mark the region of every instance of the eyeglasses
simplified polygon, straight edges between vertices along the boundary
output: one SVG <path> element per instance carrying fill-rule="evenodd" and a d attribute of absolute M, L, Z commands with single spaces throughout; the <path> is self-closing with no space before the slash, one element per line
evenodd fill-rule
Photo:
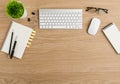
<path fill-rule="evenodd" d="M 102 11 L 106 13 L 107 15 L 108 13 L 108 9 L 100 8 L 92 7 L 88 7 L 87 6 L 86 11 L 96 12 L 100 13 L 100 11 Z"/>

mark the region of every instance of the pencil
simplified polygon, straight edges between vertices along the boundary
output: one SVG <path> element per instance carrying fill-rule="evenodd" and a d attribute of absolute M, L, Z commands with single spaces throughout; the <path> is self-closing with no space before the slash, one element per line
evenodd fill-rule
<path fill-rule="evenodd" d="M 10 59 L 12 59 L 14 55 L 15 49 L 17 43 L 17 39 L 16 41 L 17 38 L 17 36 L 15 40 L 14 42 L 12 50 L 10 54 Z"/>
<path fill-rule="evenodd" d="M 13 34 L 14 34 L 12 30 L 11 36 L 9 49 L 9 56 L 11 52 L 12 41 L 13 39 Z"/>

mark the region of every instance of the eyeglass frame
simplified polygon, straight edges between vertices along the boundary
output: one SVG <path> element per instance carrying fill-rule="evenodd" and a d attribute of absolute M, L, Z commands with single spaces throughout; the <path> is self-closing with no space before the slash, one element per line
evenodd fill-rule
<path fill-rule="evenodd" d="M 85 7 L 87 8 L 86 11 L 88 11 L 92 9 L 95 9 L 95 12 L 99 11 L 98 12 L 101 10 L 103 10 L 107 15 L 108 13 L 108 9 L 101 8 L 91 7 Z"/>

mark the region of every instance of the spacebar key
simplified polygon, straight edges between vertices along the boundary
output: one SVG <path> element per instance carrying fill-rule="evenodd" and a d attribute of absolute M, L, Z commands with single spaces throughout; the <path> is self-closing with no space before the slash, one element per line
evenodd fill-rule
<path fill-rule="evenodd" d="M 51 26 L 54 28 L 62 28 L 60 29 L 65 28 L 66 28 L 66 26 Z"/>

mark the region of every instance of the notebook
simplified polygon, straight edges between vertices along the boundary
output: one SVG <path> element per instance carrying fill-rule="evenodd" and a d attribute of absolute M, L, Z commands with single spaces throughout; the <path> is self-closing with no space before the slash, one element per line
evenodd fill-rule
<path fill-rule="evenodd" d="M 111 25 L 106 26 L 103 30 L 104 33 L 107 38 L 117 53 L 118 54 L 120 54 L 120 32 L 117 27 L 114 23 L 109 24 Z"/>
<path fill-rule="evenodd" d="M 8 53 L 9 51 L 10 41 L 11 37 L 11 33 L 14 32 L 13 41 L 15 41 L 15 39 L 17 40 L 16 49 L 15 47 L 14 57 L 21 59 L 23 55 L 26 48 L 26 46 L 28 46 L 28 48 L 31 43 L 33 36 L 34 38 L 35 33 L 36 32 L 32 29 L 28 27 L 13 21 L 12 22 L 12 23 L 6 37 L 2 47 L 1 50 L 3 52 Z M 13 42 L 12 45 L 13 47 Z M 17 39 L 15 38 L 17 37 Z"/>

